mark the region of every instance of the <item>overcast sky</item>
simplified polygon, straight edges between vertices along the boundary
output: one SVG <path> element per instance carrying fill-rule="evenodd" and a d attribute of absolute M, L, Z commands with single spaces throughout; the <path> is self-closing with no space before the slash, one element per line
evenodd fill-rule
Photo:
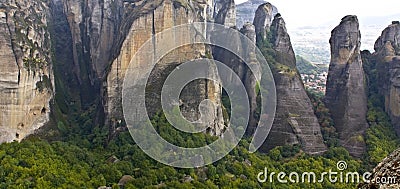
<path fill-rule="evenodd" d="M 269 0 L 269 2 L 277 7 L 282 16 L 285 20 L 288 28 L 292 28 L 304 26 L 316 26 L 331 23 L 338 24 L 341 18 L 350 14 L 358 16 L 361 24 L 365 21 L 367 17 L 382 17 L 392 15 L 400 15 L 400 0 L 382 0 L 378 1 L 360 0 L 333 0 L 329 1 L 323 0 L 304 0 L 300 1 L 296 0 Z M 235 0 L 236 4 L 238 4 L 248 0 Z M 386 25 L 389 25 L 391 20 L 388 20 Z M 400 18 L 396 19 L 400 21 Z"/>

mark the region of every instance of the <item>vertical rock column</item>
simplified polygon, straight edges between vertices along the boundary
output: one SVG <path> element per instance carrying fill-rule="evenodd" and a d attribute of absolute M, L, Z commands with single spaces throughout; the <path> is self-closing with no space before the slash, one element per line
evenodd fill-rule
<path fill-rule="evenodd" d="M 332 31 L 332 35 L 330 39 L 331 51 L 331 60 L 327 82 L 326 101 L 327 106 L 330 110 L 336 128 L 339 134 L 340 143 L 354 156 L 359 157 L 365 152 L 366 148 L 365 142 L 363 137 L 368 125 L 366 121 L 367 104 L 367 100 L 365 79 L 360 52 L 361 38 L 357 16 L 345 16 L 341 21 L 339 25 Z"/>
<path fill-rule="evenodd" d="M 284 20 L 278 12 L 272 20 L 272 5 L 267 3 L 260 6 L 257 11 L 254 20 L 255 27 L 257 34 L 257 42 L 269 42 L 272 46 L 271 52 L 274 52 L 274 62 L 268 62 L 273 73 L 276 87 L 277 101 L 276 113 L 272 128 L 265 143 L 260 150 L 267 151 L 277 146 L 292 145 L 298 144 L 306 153 L 313 154 L 320 154 L 327 150 L 322 137 L 320 126 L 313 110 L 311 102 L 306 92 L 302 83 L 296 67 L 295 55 L 291 43 L 290 38 L 287 32 Z"/>
<path fill-rule="evenodd" d="M 388 114 L 395 129 L 398 136 L 400 136 L 400 23 L 397 21 L 393 21 L 391 25 L 384 29 L 381 35 L 378 39 L 375 44 L 375 51 L 374 56 L 377 61 L 377 68 L 379 76 L 379 79 L 382 84 L 380 89 L 380 93 L 385 97 L 385 110 Z"/>
<path fill-rule="evenodd" d="M 274 6 L 269 3 L 264 3 L 258 7 L 255 13 L 255 16 L 253 22 L 254 27 L 255 25 L 255 29 L 257 36 L 257 41 L 262 41 L 267 39 L 267 33 L 269 30 L 272 23 L 273 16 L 275 15 L 273 11 L 274 10 Z"/>

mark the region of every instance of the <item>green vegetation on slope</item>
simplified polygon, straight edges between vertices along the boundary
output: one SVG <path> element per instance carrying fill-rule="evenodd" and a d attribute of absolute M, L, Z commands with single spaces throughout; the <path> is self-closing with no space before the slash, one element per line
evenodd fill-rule
<path fill-rule="evenodd" d="M 296 64 L 297 68 L 301 74 L 315 75 L 319 74 L 323 72 L 327 72 L 328 70 L 328 65 L 316 65 L 312 63 L 304 58 L 298 55 L 296 55 Z"/>
<path fill-rule="evenodd" d="M 67 142 L 54 142 L 50 143 L 41 140 L 31 139 L 18 143 L 4 144 L 0 145 L 0 160 L 2 167 L 0 171 L 0 188 L 95 188 L 101 186 L 112 186 L 117 188 L 117 184 L 123 175 L 130 175 L 134 178 L 127 183 L 126 188 L 155 188 L 159 187 L 170 188 L 342 188 L 355 187 L 355 184 L 335 183 L 329 183 L 327 179 L 322 183 L 301 183 L 297 184 L 279 183 L 276 177 L 273 182 L 258 183 L 256 176 L 266 168 L 271 172 L 297 172 L 301 174 L 305 171 L 314 171 L 317 175 L 331 169 L 337 172 L 336 163 L 340 160 L 345 160 L 349 166 L 348 171 L 362 171 L 360 161 L 351 159 L 348 153 L 342 148 L 332 148 L 325 157 L 312 157 L 300 152 L 293 147 L 279 147 L 273 150 L 268 154 L 250 153 L 246 150 L 249 144 L 247 140 L 243 140 L 229 155 L 214 164 L 195 169 L 177 169 L 157 163 L 142 152 L 133 142 L 128 133 L 122 133 L 105 148 L 101 146 L 90 148 L 81 147 Z M 114 155 L 120 160 L 114 162 L 107 160 Z"/>

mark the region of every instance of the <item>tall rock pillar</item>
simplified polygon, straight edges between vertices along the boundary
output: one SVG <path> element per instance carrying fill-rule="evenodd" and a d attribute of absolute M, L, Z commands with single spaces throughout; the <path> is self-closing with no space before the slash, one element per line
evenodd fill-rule
<path fill-rule="evenodd" d="M 340 143 L 349 151 L 351 155 L 359 157 L 365 152 L 366 148 L 365 142 L 363 137 L 368 125 L 366 121 L 367 105 L 367 99 L 365 79 L 360 52 L 361 38 L 357 16 L 350 15 L 343 18 L 338 26 L 333 31 L 330 39 L 331 51 L 331 60 L 327 82 L 326 101 L 327 106 L 330 110 L 336 128 L 339 134 Z"/>

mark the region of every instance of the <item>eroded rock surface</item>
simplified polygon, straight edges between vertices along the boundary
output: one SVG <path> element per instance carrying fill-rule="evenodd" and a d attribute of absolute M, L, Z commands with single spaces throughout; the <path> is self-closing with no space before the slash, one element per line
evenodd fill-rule
<path fill-rule="evenodd" d="M 174 26 L 195 22 L 200 22 L 206 20 L 210 20 L 214 17 L 208 10 L 213 9 L 213 3 L 206 1 L 177 1 L 165 0 L 151 12 L 143 15 L 134 20 L 120 51 L 116 59 L 112 62 L 110 71 L 107 76 L 106 88 L 107 94 L 106 99 L 106 111 L 110 120 L 123 120 L 121 104 L 121 99 L 122 81 L 131 59 L 142 45 L 154 35 Z M 207 113 L 210 121 L 209 129 L 209 133 L 217 136 L 221 135 L 225 128 L 225 125 L 222 113 L 221 96 L 222 91 L 221 86 L 209 81 L 201 80 L 190 83 L 181 94 L 181 98 L 182 102 L 181 107 L 182 115 L 191 121 L 197 121 L 200 117 L 200 113 L 197 108 L 203 99 L 211 99 L 218 107 Z M 151 91 L 147 91 L 150 95 L 151 99 L 147 102 L 150 113 L 153 114 L 160 110 L 161 105 L 159 101 L 162 82 L 175 67 L 184 62 L 204 57 L 211 53 L 206 45 L 194 45 L 179 48 L 170 53 L 159 62 L 152 73 L 147 87 Z M 185 39 L 184 36 L 175 35 L 177 36 L 170 38 L 171 42 L 180 38 Z M 218 75 L 215 70 L 210 70 L 210 75 Z M 137 75 L 141 75 L 140 66 L 138 65 Z M 220 11 L 226 11 L 225 7 L 231 7 L 223 5 Z M 143 62 L 149 61 L 143 56 Z M 153 46 L 156 49 L 162 47 Z M 225 21 L 229 24 L 229 19 Z"/>
<path fill-rule="evenodd" d="M 272 20 L 272 5 L 268 4 L 263 4 L 257 9 L 260 14 L 256 14 L 254 21 L 257 35 L 265 38 L 257 38 L 257 41 L 268 41 L 272 47 L 274 55 L 274 62 L 269 62 L 271 68 L 274 76 L 277 96 L 277 105 L 275 119 L 272 128 L 264 145 L 261 150 L 267 151 L 277 146 L 292 145 L 299 144 L 305 152 L 311 154 L 320 154 L 327 150 L 323 140 L 319 123 L 317 118 L 314 113 L 311 102 L 306 92 L 297 70 L 296 66 L 295 57 L 289 36 L 287 32 L 284 20 L 278 12 Z M 269 38 L 267 35 L 269 32 Z"/>
<path fill-rule="evenodd" d="M 336 128 L 339 134 L 340 143 L 354 156 L 361 157 L 366 149 L 364 138 L 365 131 L 369 127 L 366 121 L 367 105 L 367 98 L 365 77 L 360 52 L 361 37 L 360 33 L 358 20 L 356 16 L 349 15 L 343 18 L 338 26 L 332 31 L 332 35 L 330 39 L 331 51 L 331 60 L 327 82 L 326 101 L 327 106 L 330 110 Z"/>
<path fill-rule="evenodd" d="M 387 157 L 373 169 L 372 175 L 370 177 L 369 181 L 371 182 L 367 183 L 360 184 L 359 188 L 364 189 L 396 189 L 400 187 L 400 149 L 398 149 L 392 153 Z M 384 182 L 386 183 L 381 183 Z"/>
<path fill-rule="evenodd" d="M 214 12 L 214 17 L 215 23 L 221 24 L 230 27 L 235 27 L 236 25 L 236 5 L 234 1 L 235 0 L 216 0 L 214 7 L 215 13 Z"/>
<path fill-rule="evenodd" d="M 385 110 L 390 117 L 393 125 L 398 135 L 400 135 L 400 41 L 399 43 L 400 35 L 400 23 L 395 21 L 385 29 L 383 31 L 381 35 L 378 39 L 375 44 L 375 52 L 373 55 L 377 63 L 378 77 L 382 84 L 380 89 L 380 93 L 384 96 L 385 100 Z"/>
<path fill-rule="evenodd" d="M 47 25 L 49 13 L 47 5 L 41 1 L 25 1 L 4 0 L 0 2 L 0 104 L 1 108 L 0 113 L 0 142 L 10 142 L 14 140 L 18 141 L 22 139 L 44 125 L 49 119 L 50 108 L 49 103 L 53 95 L 52 87 L 53 83 L 52 63 L 50 57 L 50 36 L 47 30 Z"/>

